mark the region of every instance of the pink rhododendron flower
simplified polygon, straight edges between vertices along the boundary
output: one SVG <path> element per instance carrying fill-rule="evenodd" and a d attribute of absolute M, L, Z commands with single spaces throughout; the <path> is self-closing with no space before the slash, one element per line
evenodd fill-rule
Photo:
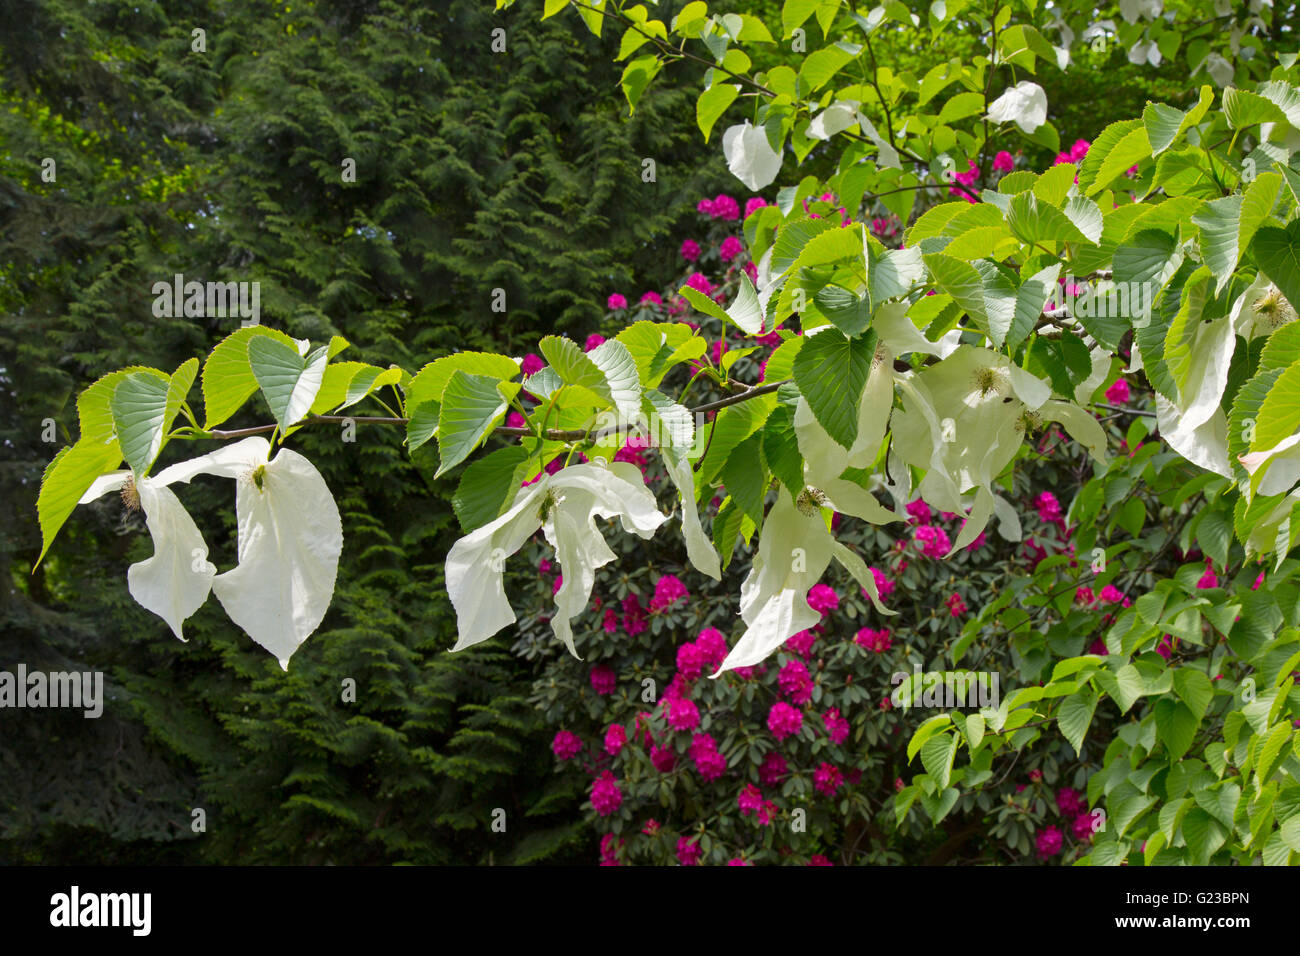
<path fill-rule="evenodd" d="M 744 251 L 744 247 L 740 240 L 733 236 L 728 236 L 721 244 L 719 250 L 719 258 L 724 262 L 730 262 Z"/>
<path fill-rule="evenodd" d="M 1123 378 L 1119 378 L 1108 388 L 1104 394 L 1108 402 L 1118 405 L 1126 404 L 1131 398 L 1129 383 Z"/>
<path fill-rule="evenodd" d="M 553 583 L 553 594 L 558 593 L 558 590 L 562 587 L 563 581 L 563 575 L 559 573 L 556 577 Z"/>
<path fill-rule="evenodd" d="M 1053 493 L 1045 490 L 1036 497 L 1034 502 L 1040 520 L 1046 522 L 1054 522 L 1061 519 L 1062 514 L 1059 502 Z"/>
<path fill-rule="evenodd" d="M 1066 816 L 1074 816 L 1082 812 L 1086 807 L 1079 792 L 1069 787 L 1061 787 L 1056 794 L 1056 803 L 1061 813 Z"/>
<path fill-rule="evenodd" d="M 814 773 L 814 786 L 817 791 L 827 796 L 833 796 L 843 783 L 843 776 L 840 770 L 830 763 L 822 762 Z"/>
<path fill-rule="evenodd" d="M 787 640 L 783 646 L 785 650 L 806 659 L 810 656 L 812 648 L 818 637 L 817 630 L 806 630 L 797 633 Z"/>
<path fill-rule="evenodd" d="M 981 531 L 971 543 L 964 549 L 973 553 L 978 551 L 984 547 L 987 542 L 987 537 L 985 532 Z"/>
<path fill-rule="evenodd" d="M 944 558 L 951 548 L 951 542 L 945 531 L 936 525 L 921 525 L 914 531 L 914 541 L 926 556 L 934 558 Z"/>
<path fill-rule="evenodd" d="M 680 251 L 682 258 L 689 262 L 694 262 L 699 258 L 701 250 L 699 245 L 695 240 L 687 239 L 681 244 Z"/>
<path fill-rule="evenodd" d="M 623 621 L 623 627 L 629 637 L 634 637 L 646 630 L 647 626 L 644 611 L 636 594 L 629 594 L 621 604 L 624 612 Z"/>
<path fill-rule="evenodd" d="M 1082 842 L 1086 842 L 1091 841 L 1094 831 L 1093 827 L 1094 819 L 1094 814 L 1090 812 L 1086 813 L 1082 813 L 1073 819 L 1071 826 L 1071 832 L 1075 839 Z"/>
<path fill-rule="evenodd" d="M 958 617 L 968 612 L 967 606 L 959 594 L 953 593 L 945 602 L 949 609 L 951 616 Z"/>
<path fill-rule="evenodd" d="M 721 776 L 726 771 L 726 759 L 717 749 L 716 744 L 710 734 L 701 733 L 694 736 L 689 749 L 689 753 L 703 782 L 709 783 Z"/>
<path fill-rule="evenodd" d="M 1063 846 L 1063 838 L 1059 829 L 1054 826 L 1049 826 L 1039 831 L 1036 837 L 1036 845 L 1038 856 L 1044 860 L 1058 854 Z"/>
<path fill-rule="evenodd" d="M 1109 656 L 1109 650 L 1105 642 L 1104 638 L 1099 637 L 1092 642 L 1087 649 L 1087 653 L 1103 656 Z"/>
<path fill-rule="evenodd" d="M 1003 172 L 1010 172 L 1014 170 L 1015 166 L 1015 160 L 1009 152 L 1004 150 L 997 153 L 994 158 L 992 165 L 994 169 Z"/>
<path fill-rule="evenodd" d="M 746 261 L 743 267 L 743 271 L 750 280 L 752 282 L 757 282 L 757 266 L 751 261 Z"/>
<path fill-rule="evenodd" d="M 1210 560 L 1207 560 L 1205 571 L 1197 582 L 1196 587 L 1199 589 L 1209 589 L 1218 587 L 1219 581 Z"/>
<path fill-rule="evenodd" d="M 650 755 L 652 764 L 658 772 L 665 774 L 671 772 L 676 764 L 676 755 L 671 747 L 661 748 L 656 744 L 652 744 Z"/>
<path fill-rule="evenodd" d="M 710 627 L 701 631 L 695 643 L 701 654 L 704 664 L 714 669 L 723 662 L 729 652 L 729 647 L 723 634 L 716 629 Z"/>
<path fill-rule="evenodd" d="M 889 578 L 879 569 L 872 565 L 869 569 L 872 574 L 878 592 L 881 599 L 888 597 L 893 592 L 895 585 L 893 581 Z M 864 597 L 866 596 L 864 588 Z"/>
<path fill-rule="evenodd" d="M 619 617 L 617 612 L 613 607 L 605 609 L 602 628 L 606 634 L 612 634 L 616 632 L 619 626 Z"/>
<path fill-rule="evenodd" d="M 1041 770 L 1037 769 L 1034 769 L 1029 772 L 1029 779 L 1032 781 L 1037 781 L 1041 780 L 1043 775 Z"/>
<path fill-rule="evenodd" d="M 747 202 L 745 206 L 744 214 L 746 218 L 751 215 L 756 211 L 767 206 L 766 201 L 761 197 L 752 197 Z"/>
<path fill-rule="evenodd" d="M 545 363 L 540 357 L 532 353 L 528 353 L 521 362 L 521 371 L 526 377 L 535 374 L 545 367 Z"/>
<path fill-rule="evenodd" d="M 740 214 L 739 205 L 733 197 L 720 193 L 712 202 L 707 212 L 712 218 L 725 221 L 733 221 L 738 219 Z"/>
<path fill-rule="evenodd" d="M 1094 602 L 1096 598 L 1092 589 L 1086 586 L 1080 586 L 1076 593 L 1075 602 L 1082 604 L 1090 604 Z"/>
<path fill-rule="evenodd" d="M 1177 639 L 1168 634 L 1162 635 L 1162 637 L 1155 650 L 1161 656 L 1166 660 L 1170 659 L 1177 646 Z"/>
<path fill-rule="evenodd" d="M 810 859 L 808 866 L 825 867 L 833 866 L 833 863 L 825 856 L 821 854 L 814 854 Z"/>
<path fill-rule="evenodd" d="M 756 812 L 764 805 L 761 791 L 752 784 L 747 784 L 738 796 L 738 805 L 743 817 Z"/>
<path fill-rule="evenodd" d="M 659 293 L 654 291 L 646 291 L 640 298 L 639 302 L 642 304 L 649 303 L 656 305 L 663 305 L 663 300 Z"/>
<path fill-rule="evenodd" d="M 1102 590 L 1099 597 L 1100 601 L 1105 604 L 1112 604 L 1119 603 L 1124 599 L 1124 595 L 1113 585 L 1107 584 Z"/>
<path fill-rule="evenodd" d="M 789 772 L 787 763 L 784 757 L 776 752 L 768 752 L 759 768 L 759 779 L 766 786 L 774 786 L 786 778 Z"/>
<path fill-rule="evenodd" d="M 621 751 L 627 742 L 627 736 L 625 728 L 620 724 L 613 724 L 607 729 L 604 741 L 604 747 L 607 753 L 611 756 L 617 756 Z"/>
<path fill-rule="evenodd" d="M 670 574 L 659 577 L 656 582 L 654 594 L 650 600 L 649 607 L 652 613 L 660 611 L 689 596 L 687 589 L 676 576 Z"/>
<path fill-rule="evenodd" d="M 809 591 L 807 597 L 807 602 L 812 609 L 823 615 L 839 608 L 839 598 L 837 593 L 834 589 L 827 585 L 819 583 L 813 586 Z"/>
<path fill-rule="evenodd" d="M 800 710 L 782 701 L 779 701 L 771 706 L 767 722 L 767 726 L 777 740 L 781 741 L 786 737 L 799 732 L 802 727 L 803 716 Z"/>
<path fill-rule="evenodd" d="M 686 284 L 691 287 L 704 294 L 709 295 L 714 291 L 714 287 L 707 277 L 703 273 L 695 272 L 688 277 Z"/>
<path fill-rule="evenodd" d="M 727 866 L 753 866 L 752 862 L 746 861 L 740 858 L 733 858 L 727 862 Z"/>
<path fill-rule="evenodd" d="M 598 333 L 592 333 L 586 339 L 584 347 L 584 352 L 589 352 L 600 346 L 605 342 L 605 338 Z"/>
<path fill-rule="evenodd" d="M 626 841 L 616 840 L 614 834 L 610 833 L 603 836 L 600 843 L 600 866 L 617 866 L 621 865 L 617 858 L 617 850 L 619 846 L 623 845 Z"/>
<path fill-rule="evenodd" d="M 582 741 L 578 736 L 567 730 L 560 730 L 554 737 L 551 749 L 556 757 L 562 761 L 569 760 L 578 754 L 583 748 Z"/>
<path fill-rule="evenodd" d="M 664 708 L 668 724 L 676 731 L 686 731 L 695 729 L 699 724 L 700 719 L 698 709 L 693 701 L 687 698 L 679 698 L 665 699 Z"/>
<path fill-rule="evenodd" d="M 705 665 L 704 654 L 696 644 L 689 642 L 678 647 L 676 659 L 677 672 L 684 680 L 693 682 L 702 676 Z"/>
<path fill-rule="evenodd" d="M 781 693 L 790 698 L 795 704 L 800 705 L 808 702 L 812 693 L 812 681 L 806 666 L 800 660 L 790 660 L 781 669 L 778 676 L 778 685 Z"/>
<path fill-rule="evenodd" d="M 856 633 L 855 642 L 869 651 L 879 654 L 886 652 L 892 648 L 892 639 L 891 632 L 887 629 L 873 630 L 869 628 L 862 628 Z"/>
<path fill-rule="evenodd" d="M 621 806 L 622 794 L 617 781 L 612 772 L 605 770 L 593 783 L 591 797 L 593 808 L 600 816 L 606 816 L 614 812 Z"/>
<path fill-rule="evenodd" d="M 543 575 L 551 573 L 552 569 L 552 564 L 548 559 L 542 558 L 538 564 L 538 571 L 539 575 Z"/>
<path fill-rule="evenodd" d="M 850 731 L 850 723 L 842 716 L 837 708 L 830 708 L 823 716 L 823 721 L 829 738 L 833 744 L 841 744 L 848 738 Z"/>
<path fill-rule="evenodd" d="M 1088 140 L 1077 139 L 1070 150 L 1070 157 L 1072 162 L 1078 162 L 1087 156 L 1091 144 Z"/>
<path fill-rule="evenodd" d="M 643 827 L 641 832 L 646 835 L 653 836 L 658 833 L 661 827 L 657 820 L 650 818 Z"/>
<path fill-rule="evenodd" d="M 607 695 L 614 692 L 617 682 L 617 675 L 611 667 L 601 664 L 592 668 L 590 675 L 590 683 L 598 695 Z"/>
<path fill-rule="evenodd" d="M 607 300 L 607 307 L 611 310 L 619 310 L 627 308 L 627 300 L 622 294 L 614 293 L 609 296 Z"/>
<path fill-rule="evenodd" d="M 1262 570 L 1256 580 L 1252 586 L 1251 590 L 1258 590 L 1264 582 L 1265 576 L 1265 571 Z"/>
<path fill-rule="evenodd" d="M 507 427 L 520 428 L 525 426 L 526 421 L 523 415 L 517 411 L 511 411 L 508 416 L 506 421 Z"/>
<path fill-rule="evenodd" d="M 906 506 L 906 510 L 913 520 L 913 523 L 921 525 L 928 525 L 932 519 L 932 513 L 928 504 L 923 500 L 919 498 L 909 502 Z"/>
<path fill-rule="evenodd" d="M 678 839 L 676 850 L 679 863 L 684 866 L 693 866 L 698 865 L 702 852 L 697 842 L 693 842 L 687 837 L 683 836 Z"/>

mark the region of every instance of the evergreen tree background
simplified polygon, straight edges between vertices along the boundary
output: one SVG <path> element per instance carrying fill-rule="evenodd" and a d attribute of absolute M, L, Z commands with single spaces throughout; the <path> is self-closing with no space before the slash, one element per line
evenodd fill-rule
<path fill-rule="evenodd" d="M 493 348 L 523 355 L 545 333 L 583 336 L 599 327 L 608 293 L 658 287 L 675 266 L 677 249 L 663 238 L 726 173 L 695 130 L 690 84 L 661 83 L 626 121 L 614 44 L 522 4 L 501 15 L 482 2 L 264 3 L 147 3 L 16 0 L 0 9 L 0 352 L 3 523 L 0 527 L 0 667 L 105 671 L 111 699 L 99 721 L 60 709 L 0 713 L 0 860 L 11 862 L 589 862 L 576 789 L 553 773 L 548 733 L 526 699 L 529 671 L 502 640 L 453 656 L 454 620 L 442 586 L 442 559 L 458 531 L 449 502 L 456 479 L 433 481 L 436 452 L 403 453 L 400 429 L 359 426 L 354 444 L 310 428 L 291 440 L 323 473 L 343 514 L 345 550 L 331 612 L 285 673 L 210 601 L 186 626 L 185 644 L 127 594 L 126 566 L 152 553 L 142 520 L 112 496 L 78 510 L 41 566 L 34 504 L 41 471 L 60 445 L 76 439 L 75 394 L 104 372 L 137 363 L 171 370 L 238 327 L 239 319 L 154 318 L 152 285 L 177 273 L 203 281 L 260 281 L 262 323 L 317 342 L 341 334 L 354 344 L 344 357 L 414 368 L 457 348 Z M 199 480 L 180 492 L 222 570 L 234 564 L 234 513 L 227 483 Z M 211 448 L 177 441 L 164 454 L 168 462 Z M 270 420 L 253 405 L 226 428 Z M 493 28 L 507 30 L 507 53 L 491 52 Z M 657 183 L 641 181 L 643 157 L 656 159 Z M 57 181 L 41 181 L 42 158 L 56 160 Z M 343 679 L 356 680 L 356 704 L 341 701 Z M 507 811 L 505 834 L 489 827 L 496 807 Z M 192 52 L 192 29 L 205 30 L 207 52 Z M 194 808 L 206 812 L 206 833 L 191 831 Z M 356 160 L 356 183 L 343 182 L 343 159 Z M 507 312 L 490 310 L 496 288 L 505 290 Z M 44 420 L 57 423 L 57 443 L 42 441 Z"/>

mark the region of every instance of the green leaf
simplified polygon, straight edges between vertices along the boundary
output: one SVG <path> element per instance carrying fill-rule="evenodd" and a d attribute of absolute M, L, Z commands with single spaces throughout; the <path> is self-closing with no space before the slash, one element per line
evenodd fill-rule
<path fill-rule="evenodd" d="M 1100 191 L 1118 176 L 1141 159 L 1151 155 L 1151 147 L 1141 120 L 1134 119 L 1112 123 L 1094 140 L 1079 170 L 1078 184 L 1080 192 L 1090 196 Z"/>
<path fill-rule="evenodd" d="M 513 501 L 523 479 L 528 454 L 523 447 L 516 445 L 494 451 L 468 465 L 463 473 L 453 498 L 452 503 L 463 532 L 468 533 L 494 520 L 506 510 Z"/>
<path fill-rule="evenodd" d="M 717 84 L 700 94 L 697 100 L 696 109 L 697 123 L 707 142 L 713 126 L 739 95 L 740 85 L 722 83 Z"/>
<path fill-rule="evenodd" d="M 472 351 L 464 351 L 441 357 L 423 367 L 411 380 L 405 391 L 408 411 L 427 401 L 441 402 L 444 389 L 456 370 L 460 370 L 470 374 L 487 377 L 502 381 L 513 379 L 520 371 L 519 363 L 508 357 L 496 354 Z"/>
<path fill-rule="evenodd" d="M 609 339 L 586 355 L 605 378 L 605 390 L 599 394 L 607 394 L 621 416 L 627 421 L 633 421 L 640 411 L 642 391 L 637 367 L 633 357 L 625 345 L 616 339 Z"/>
<path fill-rule="evenodd" d="M 325 345 L 314 350 L 306 357 L 301 356 L 296 346 L 285 344 L 270 338 L 258 337 L 248 341 L 249 360 L 254 376 L 282 432 L 299 421 L 309 413 L 322 383 L 328 359 L 328 349 Z"/>
<path fill-rule="evenodd" d="M 253 338 L 266 337 L 296 350 L 295 340 L 282 332 L 262 326 L 251 326 L 236 330 L 213 349 L 204 364 L 202 375 L 202 389 L 206 416 L 205 429 L 212 429 L 229 419 L 258 389 L 258 383 L 250 364 L 248 345 Z"/>
<path fill-rule="evenodd" d="M 1093 718 L 1098 699 L 1097 693 L 1089 687 L 1085 687 L 1064 698 L 1060 703 L 1057 718 L 1058 725 L 1062 734 L 1074 749 L 1076 755 L 1081 754 L 1082 743 Z"/>
<path fill-rule="evenodd" d="M 1261 270 L 1279 289 L 1294 309 L 1300 301 L 1300 220 L 1294 220 L 1284 229 L 1265 227 L 1258 229 L 1251 245 L 1252 253 Z"/>
<path fill-rule="evenodd" d="M 42 548 L 37 560 L 38 566 L 61 527 L 95 479 L 116 469 L 123 457 L 117 440 L 113 438 L 107 442 L 83 437 L 80 441 L 59 451 L 44 471 L 37 502 L 37 513 L 42 536 Z"/>
<path fill-rule="evenodd" d="M 625 345 L 635 361 L 640 379 L 649 388 L 657 387 L 669 370 L 677 364 L 699 358 L 707 349 L 707 341 L 696 335 L 685 323 L 659 323 L 648 321 L 640 321 L 620 332 L 616 338 Z"/>
<path fill-rule="evenodd" d="M 1175 669 L 1173 679 L 1175 692 L 1198 722 L 1203 718 L 1214 695 L 1213 685 L 1209 678 L 1201 671 L 1189 666 L 1185 666 Z"/>
<path fill-rule="evenodd" d="M 662 67 L 661 61 L 654 55 L 646 55 L 628 62 L 620 79 L 620 84 L 629 105 L 629 114 L 634 113 L 638 101 L 646 88 Z M 597 15 L 596 20 L 604 19 Z"/>
<path fill-rule="evenodd" d="M 797 499 L 804 487 L 803 473 L 804 461 L 798 446 L 797 436 L 794 430 L 794 410 L 790 403 L 780 401 L 768 419 L 763 430 L 763 457 L 777 479 L 789 490 L 791 497 Z M 787 388 L 794 392 L 794 386 L 782 386 L 781 394 L 785 394 Z"/>
<path fill-rule="evenodd" d="M 1241 253 L 1249 246 L 1257 231 L 1269 218 L 1282 187 L 1282 178 L 1276 173 L 1266 172 L 1249 185 L 1243 194 L 1207 202 L 1191 220 L 1200 230 L 1200 243 L 1203 259 L 1216 279 L 1215 293 L 1219 294 L 1231 279 Z"/>
<path fill-rule="evenodd" d="M 807 337 L 794 361 L 793 370 L 795 381 L 817 420 L 834 441 L 846 448 L 851 448 L 858 435 L 858 410 L 876 348 L 875 335 L 850 340 L 836 330 L 824 330 Z"/>
<path fill-rule="evenodd" d="M 1026 279 L 1016 293 L 1014 319 L 1006 337 L 1006 345 L 1014 350 L 1030 335 L 1048 300 L 1058 287 L 1057 282 L 1060 270 L 1060 264 L 1056 263 Z"/>
<path fill-rule="evenodd" d="M 1287 116 L 1279 106 L 1262 96 L 1256 93 L 1228 86 L 1223 93 L 1222 109 L 1230 128 L 1235 130 L 1255 125 L 1264 122 L 1287 122 Z"/>
<path fill-rule="evenodd" d="M 161 449 L 169 422 L 167 418 L 170 380 L 146 373 L 138 372 L 127 375 L 118 385 L 113 394 L 111 406 L 122 454 L 137 478 L 145 477 Z"/>
<path fill-rule="evenodd" d="M 767 474 L 762 457 L 763 433 L 759 430 L 733 448 L 721 470 L 720 476 L 732 500 L 756 523 L 762 520 L 764 500 L 768 482 Z"/>
<path fill-rule="evenodd" d="M 712 538 L 721 560 L 721 568 L 725 571 L 732 558 L 737 538 L 740 533 L 742 523 L 745 517 L 743 512 L 729 496 L 724 500 L 712 522 Z"/>
<path fill-rule="evenodd" d="M 860 296 L 844 288 L 834 285 L 827 285 L 813 295 L 813 299 L 819 311 L 838 329 L 848 337 L 854 337 L 863 333 L 869 326 L 872 314 L 872 305 L 868 296 Z"/>
<path fill-rule="evenodd" d="M 959 742 L 958 735 L 951 733 L 941 733 L 929 738 L 920 748 L 920 757 L 925 770 L 934 780 L 937 786 L 941 789 L 948 787 L 952 769 Z"/>
<path fill-rule="evenodd" d="M 827 83 L 841 69 L 854 58 L 838 46 L 832 45 L 815 51 L 805 57 L 799 71 L 800 78 L 807 83 L 811 91 L 815 92 Z"/>
<path fill-rule="evenodd" d="M 1167 697 L 1163 697 L 1155 701 L 1155 718 L 1158 737 L 1167 749 L 1171 761 L 1178 761 L 1184 756 L 1194 740 L 1200 720 L 1186 704 Z"/>
<path fill-rule="evenodd" d="M 981 274 L 971 265 L 940 253 L 933 253 L 923 256 L 924 262 L 929 269 L 939 290 L 949 295 L 969 315 L 980 322 L 986 320 L 983 280 Z"/>
<path fill-rule="evenodd" d="M 507 402 L 500 389 L 505 384 L 494 378 L 470 374 L 458 369 L 454 371 L 443 393 L 437 434 L 440 463 L 436 477 L 463 461 L 505 415 Z M 517 390 L 517 384 L 509 383 Z"/>
<path fill-rule="evenodd" d="M 1062 211 L 1045 202 L 1041 202 L 1031 190 L 1014 195 L 1011 199 L 1007 214 L 1007 222 L 1013 234 L 1026 243 L 1035 243 L 1053 241 L 1084 242 L 1090 241 Z"/>
<path fill-rule="evenodd" d="M 757 335 L 762 333 L 764 325 L 764 315 L 754 287 L 747 274 L 742 273 L 739 280 L 735 299 L 725 313 L 725 317 L 735 324 L 742 331 L 749 335 Z"/>

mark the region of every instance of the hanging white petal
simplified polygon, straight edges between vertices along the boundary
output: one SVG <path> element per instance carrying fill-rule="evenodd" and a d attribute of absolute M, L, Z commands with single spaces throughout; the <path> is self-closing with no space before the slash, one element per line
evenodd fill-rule
<path fill-rule="evenodd" d="M 343 540 L 341 520 L 336 504 L 322 476 L 308 460 L 294 451 L 282 448 L 268 461 L 269 445 L 263 440 L 260 445 L 244 444 L 246 470 L 239 471 L 236 493 L 237 567 L 214 578 L 211 586 L 231 619 L 287 669 L 290 657 L 321 623 L 331 602 Z M 225 473 L 239 464 L 223 458 L 211 473 Z"/>
<path fill-rule="evenodd" d="M 860 104 L 856 101 L 837 100 L 811 120 L 807 129 L 807 135 L 811 138 L 828 141 L 832 136 L 857 124 L 858 108 Z"/>
<path fill-rule="evenodd" d="M 752 191 L 758 191 L 774 181 L 782 166 L 782 157 L 777 151 L 773 150 L 762 127 L 755 127 L 747 120 L 742 124 L 732 126 L 725 131 L 722 138 L 724 152 L 730 171 Z"/>
<path fill-rule="evenodd" d="M 1041 86 L 1030 81 L 1022 81 L 1009 88 L 989 106 L 988 118 L 996 123 L 1013 122 L 1025 133 L 1031 134 L 1046 122 L 1047 110 L 1047 101 L 1045 92 Z"/>
<path fill-rule="evenodd" d="M 455 651 L 484 641 L 517 619 L 503 590 L 504 559 L 513 554 L 540 528 L 556 551 L 563 581 L 555 596 L 557 611 L 551 622 L 554 633 L 576 657 L 570 621 L 587 606 L 594 581 L 594 570 L 614 559 L 594 519 L 619 517 L 624 530 L 648 540 L 667 517 L 660 512 L 637 467 L 626 462 L 615 462 L 607 468 L 592 464 L 570 466 L 520 491 L 508 512 L 457 541 L 446 556 L 446 590 L 457 613 L 458 636 Z"/>
<path fill-rule="evenodd" d="M 749 573 L 742 585 L 740 610 L 747 629 L 713 676 L 738 667 L 755 665 L 771 655 L 790 637 L 817 624 L 822 616 L 809 606 L 806 599 L 807 592 L 821 577 L 831 561 L 833 540 L 819 509 L 809 516 L 802 514 L 788 494 L 779 495 L 764 521 L 758 548 Z"/>
<path fill-rule="evenodd" d="M 1282 440 L 1271 448 L 1241 455 L 1239 461 L 1252 478 L 1262 471 L 1255 493 L 1266 497 L 1289 493 L 1300 479 L 1300 432 Z"/>
<path fill-rule="evenodd" d="M 594 465 L 579 465 L 561 471 L 551 482 L 556 501 L 543 523 L 542 530 L 547 540 L 555 548 L 563 579 L 561 587 L 555 596 L 557 612 L 551 621 L 553 631 L 574 656 L 578 657 L 572 638 L 571 619 L 581 613 L 589 602 L 596 569 L 615 559 L 595 523 L 595 518 L 619 517 L 625 531 L 648 540 L 667 517 L 658 510 L 654 497 L 645 486 L 641 472 L 632 463 L 615 461 L 607 470 Z"/>
<path fill-rule="evenodd" d="M 130 566 L 128 570 L 128 591 L 141 606 L 165 620 L 177 638 L 184 641 L 183 624 L 207 599 L 217 569 L 207 559 L 208 549 L 197 527 L 178 499 L 161 476 L 140 479 L 133 484 L 154 545 L 154 556 Z M 121 471 L 96 478 L 79 503 L 87 503 L 109 492 L 121 490 L 131 475 L 130 471 Z"/>
<path fill-rule="evenodd" d="M 694 477 L 686 449 L 665 446 L 660 449 L 667 473 L 678 492 L 681 501 L 682 515 L 682 525 L 688 558 L 694 567 L 702 573 L 716 580 L 721 578 L 720 559 L 712 543 L 703 530 L 695 500 Z"/>

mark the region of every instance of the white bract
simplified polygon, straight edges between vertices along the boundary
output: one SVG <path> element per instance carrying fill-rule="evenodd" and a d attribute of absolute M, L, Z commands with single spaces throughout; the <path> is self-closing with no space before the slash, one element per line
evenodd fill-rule
<path fill-rule="evenodd" d="M 999 518 L 999 532 L 1010 541 L 1020 539 L 1020 524 L 1011 506 L 991 489 L 993 483 L 1021 446 L 1027 425 L 1057 421 L 1099 461 L 1104 461 L 1105 433 L 1094 418 L 1076 405 L 1051 399 L 1051 386 L 1013 364 L 1006 356 L 984 349 L 963 345 L 940 363 L 900 382 L 904 409 L 895 413 L 892 446 L 904 463 L 927 471 L 917 490 L 923 500 L 942 511 L 966 515 L 968 520 L 953 544 L 950 554 L 971 543 L 995 513 Z"/>
<path fill-rule="evenodd" d="M 155 556 L 128 569 L 129 592 L 141 605 L 162 617 L 182 640 L 182 624 L 214 591 L 230 618 L 287 669 L 290 657 L 320 624 L 330 604 L 342 545 L 342 526 L 337 507 L 323 478 L 305 457 L 285 448 L 269 459 L 270 445 L 263 437 L 251 437 L 134 482 L 155 546 Z M 168 486 L 189 481 L 200 473 L 236 479 L 237 567 L 220 575 L 206 559 L 207 548 L 195 524 Z M 124 486 L 131 473 L 124 471 L 100 477 L 81 499 L 83 503 Z"/>
<path fill-rule="evenodd" d="M 1007 122 L 1015 122 L 1026 134 L 1031 134 L 1046 122 L 1047 110 L 1047 101 L 1045 92 L 1041 86 L 1030 81 L 1022 81 L 1009 88 L 989 106 L 988 118 L 998 123 Z"/>
<path fill-rule="evenodd" d="M 773 150 L 762 127 L 755 127 L 747 120 L 742 124 L 732 126 L 725 131 L 722 138 L 724 152 L 730 171 L 752 191 L 758 191 L 774 181 L 782 165 L 782 157 L 777 151 Z"/>
<path fill-rule="evenodd" d="M 860 400 L 858 436 L 849 450 L 840 445 L 818 423 L 804 397 L 799 399 L 794 419 L 796 437 L 804 463 L 804 477 L 807 487 L 796 502 L 786 489 L 781 489 L 763 524 L 758 550 L 741 591 L 741 615 L 748 628 L 713 676 L 738 667 L 755 665 L 770 656 L 790 637 L 818 623 L 822 616 L 807 604 L 807 591 L 820 580 L 833 557 L 857 579 L 881 614 L 894 614 L 880 603 L 874 576 L 860 557 L 832 536 L 824 507 L 879 525 L 900 519 L 879 503 L 865 487 L 841 477 L 846 468 L 867 468 L 874 462 L 884 438 L 893 401 L 892 356 L 881 346 Z"/>
<path fill-rule="evenodd" d="M 576 658 L 570 620 L 586 608 L 595 581 L 595 570 L 615 558 L 595 523 L 595 518 L 619 517 L 624 530 L 648 540 L 667 517 L 660 512 L 638 469 L 628 462 L 613 462 L 608 468 L 586 463 L 562 469 L 556 475 L 544 475 L 535 483 L 519 490 L 509 511 L 458 540 L 448 553 L 445 568 L 446 591 L 457 613 L 458 637 L 454 652 L 481 642 L 517 620 L 503 589 L 504 559 L 515 552 L 540 528 L 557 554 L 563 581 L 555 596 L 557 612 L 550 621 L 555 634 Z"/>

